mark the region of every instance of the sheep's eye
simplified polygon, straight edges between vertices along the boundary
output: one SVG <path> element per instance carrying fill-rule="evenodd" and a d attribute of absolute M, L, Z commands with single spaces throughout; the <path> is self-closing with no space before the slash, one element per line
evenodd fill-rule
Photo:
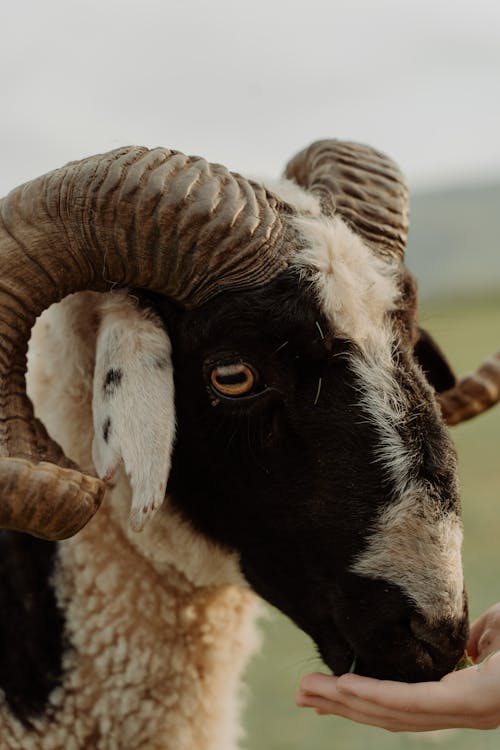
<path fill-rule="evenodd" d="M 236 397 L 248 395 L 253 389 L 256 384 L 257 378 L 256 374 L 250 366 L 244 363 L 231 364 L 214 367 L 211 371 L 210 376 L 210 381 L 213 389 L 218 393 L 224 396 L 231 397 Z"/>

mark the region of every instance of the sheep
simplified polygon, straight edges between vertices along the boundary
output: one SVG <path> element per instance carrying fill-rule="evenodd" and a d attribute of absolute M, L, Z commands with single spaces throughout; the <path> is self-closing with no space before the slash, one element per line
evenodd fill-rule
<path fill-rule="evenodd" d="M 347 671 L 355 657 L 359 673 L 405 680 L 437 679 L 457 662 L 467 637 L 467 612 L 460 557 L 462 536 L 454 450 L 440 413 L 435 391 L 453 392 L 455 379 L 433 342 L 417 328 L 415 286 L 402 261 L 407 227 L 406 186 L 391 160 L 364 145 L 322 140 L 295 157 L 273 191 L 201 159 L 162 149 L 125 148 L 70 164 L 11 192 L 0 204 L 0 515 L 2 631 L 0 733 L 5 750 L 95 749 L 234 750 L 240 738 L 238 714 L 240 676 L 257 643 L 258 594 L 280 609 L 312 637 L 325 663 L 338 674 Z M 32 329 L 27 380 L 29 399 L 24 384 L 26 345 Z"/>

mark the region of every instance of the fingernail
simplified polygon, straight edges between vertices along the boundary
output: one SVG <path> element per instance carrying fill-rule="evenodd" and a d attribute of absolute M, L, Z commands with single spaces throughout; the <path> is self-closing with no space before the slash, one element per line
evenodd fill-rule
<path fill-rule="evenodd" d="M 301 707 L 307 705 L 307 697 L 305 693 L 299 690 L 296 694 L 295 697 L 295 702 L 297 706 Z"/>
<path fill-rule="evenodd" d="M 295 701 L 297 707 L 313 707 L 314 705 L 313 703 L 307 700 L 307 698 L 303 698 Z"/>

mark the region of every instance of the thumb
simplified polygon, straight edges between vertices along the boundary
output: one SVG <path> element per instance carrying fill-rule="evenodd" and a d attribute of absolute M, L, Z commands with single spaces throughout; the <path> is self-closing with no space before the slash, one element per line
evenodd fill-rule
<path fill-rule="evenodd" d="M 484 613 L 471 624 L 469 638 L 467 645 L 468 654 L 475 660 L 476 660 L 479 654 L 479 650 L 478 645 L 481 637 L 485 629 L 487 620 L 487 613 Z"/>

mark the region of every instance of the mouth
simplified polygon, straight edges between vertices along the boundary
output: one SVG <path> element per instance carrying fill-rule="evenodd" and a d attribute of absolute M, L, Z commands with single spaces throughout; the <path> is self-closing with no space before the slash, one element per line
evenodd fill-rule
<path fill-rule="evenodd" d="M 461 615 L 429 616 L 421 612 L 397 587 L 391 587 L 385 582 L 380 583 L 357 578 L 348 578 L 337 585 L 321 614 L 321 619 L 309 624 L 309 634 L 313 639 L 326 666 L 337 676 L 350 672 L 378 679 L 407 682 L 437 681 L 447 674 L 453 671 L 463 654 L 469 635 L 468 616 L 466 601 Z M 346 589 L 356 592 L 348 597 L 344 594 Z"/>
<path fill-rule="evenodd" d="M 337 654 L 325 656 L 322 653 L 322 659 L 336 677 L 346 673 L 353 673 L 378 679 L 411 682 L 438 680 L 450 670 L 446 668 L 436 670 L 436 663 L 425 646 L 415 643 L 411 660 L 408 659 L 408 651 L 402 660 L 397 662 L 385 655 L 381 656 L 379 654 L 368 658 L 350 649 L 341 655 Z"/>
<path fill-rule="evenodd" d="M 316 640 L 317 646 L 321 659 L 334 675 L 339 676 L 347 672 L 354 671 L 352 668 L 357 662 L 355 651 L 353 647 L 336 626 L 330 626 L 328 638 L 320 641 Z"/>
<path fill-rule="evenodd" d="M 335 634 L 330 629 L 330 640 L 319 647 L 321 658 L 334 675 L 338 676 L 351 672 L 372 678 L 407 682 L 437 681 L 453 670 L 463 654 L 464 642 L 462 638 L 443 648 L 445 638 L 435 638 L 432 643 L 427 639 L 415 637 L 411 628 L 399 627 L 357 644 L 351 644 L 335 627 Z"/>

